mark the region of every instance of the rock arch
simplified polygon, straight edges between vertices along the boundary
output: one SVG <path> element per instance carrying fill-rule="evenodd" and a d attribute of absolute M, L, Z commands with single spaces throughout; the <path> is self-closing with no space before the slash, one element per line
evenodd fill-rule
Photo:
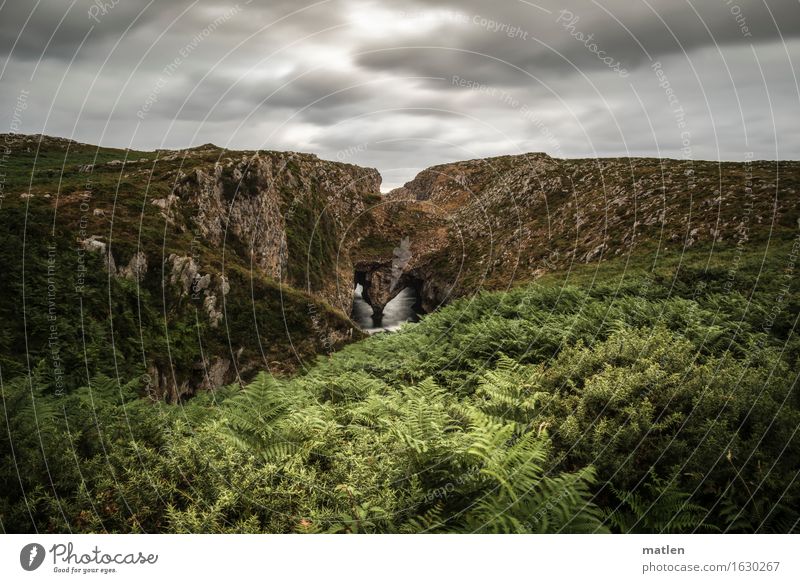
<path fill-rule="evenodd" d="M 416 309 L 421 312 L 428 313 L 433 311 L 443 303 L 443 295 L 437 283 L 432 279 L 427 277 L 417 269 L 403 270 L 393 269 L 392 261 L 369 261 L 357 262 L 354 266 L 355 272 L 354 287 L 360 284 L 362 288 L 362 297 L 372 309 L 374 319 L 379 322 L 383 315 L 383 311 L 387 304 L 405 289 L 410 288 L 414 289 L 418 302 Z"/>

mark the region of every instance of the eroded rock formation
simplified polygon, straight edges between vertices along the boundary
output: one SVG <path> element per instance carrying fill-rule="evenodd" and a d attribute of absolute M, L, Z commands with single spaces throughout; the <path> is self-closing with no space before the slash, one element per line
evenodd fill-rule
<path fill-rule="evenodd" d="M 193 221 L 203 237 L 217 245 L 241 245 L 255 266 L 268 276 L 319 295 L 339 309 L 346 309 L 352 301 L 352 269 L 346 247 L 341 251 L 336 248 L 346 242 L 346 234 L 352 223 L 365 209 L 365 197 L 379 192 L 381 179 L 377 170 L 321 160 L 314 155 L 276 152 L 259 152 L 238 157 L 224 156 L 212 166 L 196 168 L 181 178 L 175 190 L 178 204 L 189 207 Z"/>

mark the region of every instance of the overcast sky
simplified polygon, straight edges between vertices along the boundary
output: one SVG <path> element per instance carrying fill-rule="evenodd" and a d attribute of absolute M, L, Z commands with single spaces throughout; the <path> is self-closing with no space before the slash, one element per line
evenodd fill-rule
<path fill-rule="evenodd" d="M 455 160 L 540 150 L 559 157 L 638 155 L 702 159 L 800 159 L 800 93 L 795 67 L 800 64 L 800 2 L 796 0 L 539 0 L 427 0 L 400 2 L 385 0 L 242 0 L 238 3 L 221 0 L 0 0 L 0 132 L 46 133 L 109 146 L 145 149 L 186 147 L 210 142 L 231 148 L 307 151 L 326 158 L 379 168 L 386 188 L 401 184 L 429 165 Z"/>

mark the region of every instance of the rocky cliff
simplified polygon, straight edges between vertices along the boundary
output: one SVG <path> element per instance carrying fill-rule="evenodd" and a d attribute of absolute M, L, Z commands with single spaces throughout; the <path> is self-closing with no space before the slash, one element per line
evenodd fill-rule
<path fill-rule="evenodd" d="M 348 260 L 347 236 L 355 220 L 364 213 L 366 201 L 380 191 L 381 177 L 375 169 L 321 160 L 314 155 L 283 152 L 223 153 L 213 147 L 207 147 L 202 151 L 217 157 L 212 164 L 200 165 L 179 172 L 174 192 L 167 201 L 154 201 L 158 206 L 183 207 L 189 216 L 189 223 L 205 241 L 215 246 L 228 246 L 238 251 L 258 270 L 269 277 L 315 294 L 347 314 L 352 303 L 353 270 Z"/>
<path fill-rule="evenodd" d="M 795 235 L 800 207 L 800 163 L 783 161 L 715 162 L 629 158 L 560 160 L 539 153 L 455 162 L 425 169 L 407 184 L 385 195 L 388 219 L 375 220 L 371 246 L 355 263 L 377 313 L 406 285 L 416 286 L 427 311 L 456 297 L 487 289 L 500 289 L 578 264 L 598 263 L 608 259 L 702 247 L 709 250 L 739 247 L 750 240 Z M 407 255 L 400 263 L 394 255 L 397 242 L 408 236 Z"/>
<path fill-rule="evenodd" d="M 293 371 L 316 354 L 328 352 L 361 334 L 348 318 L 355 283 L 346 234 L 380 190 L 380 177 L 376 170 L 322 160 L 311 154 L 264 151 L 233 152 L 211 145 L 176 151 L 137 152 L 100 148 L 48 136 L 0 135 L 5 150 L 1 219 L 7 237 L 4 262 L 19 281 L 7 281 L 5 311 L 29 310 L 29 322 L 52 313 L 64 330 L 63 345 L 80 346 L 75 340 L 89 325 L 104 363 L 120 360 L 120 371 L 102 369 L 108 374 L 141 371 L 143 394 L 175 402 L 197 391 L 248 378 L 258 370 Z M 13 332 L 8 348 L 15 369 L 22 366 L 27 337 L 33 362 L 47 358 L 50 341 L 37 330 L 22 328 Z M 38 281 L 37 261 L 49 278 L 48 261 L 59 268 L 52 273 L 54 296 L 48 307 L 46 278 L 40 293 L 31 293 Z M 23 307 L 25 285 L 30 298 Z"/>

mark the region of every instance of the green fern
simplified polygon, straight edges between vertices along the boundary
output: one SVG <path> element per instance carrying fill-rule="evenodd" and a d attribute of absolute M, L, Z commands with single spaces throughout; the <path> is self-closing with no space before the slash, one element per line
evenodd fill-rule
<path fill-rule="evenodd" d="M 710 525 L 704 525 L 704 518 L 708 513 L 707 509 L 698 504 L 691 502 L 689 494 L 679 490 L 674 480 L 662 480 L 653 471 L 637 491 L 620 491 L 613 487 L 611 489 L 620 501 L 619 505 L 612 511 L 607 513 L 608 522 L 621 532 L 652 533 L 677 533 L 690 532 L 696 529 L 713 530 Z"/>

